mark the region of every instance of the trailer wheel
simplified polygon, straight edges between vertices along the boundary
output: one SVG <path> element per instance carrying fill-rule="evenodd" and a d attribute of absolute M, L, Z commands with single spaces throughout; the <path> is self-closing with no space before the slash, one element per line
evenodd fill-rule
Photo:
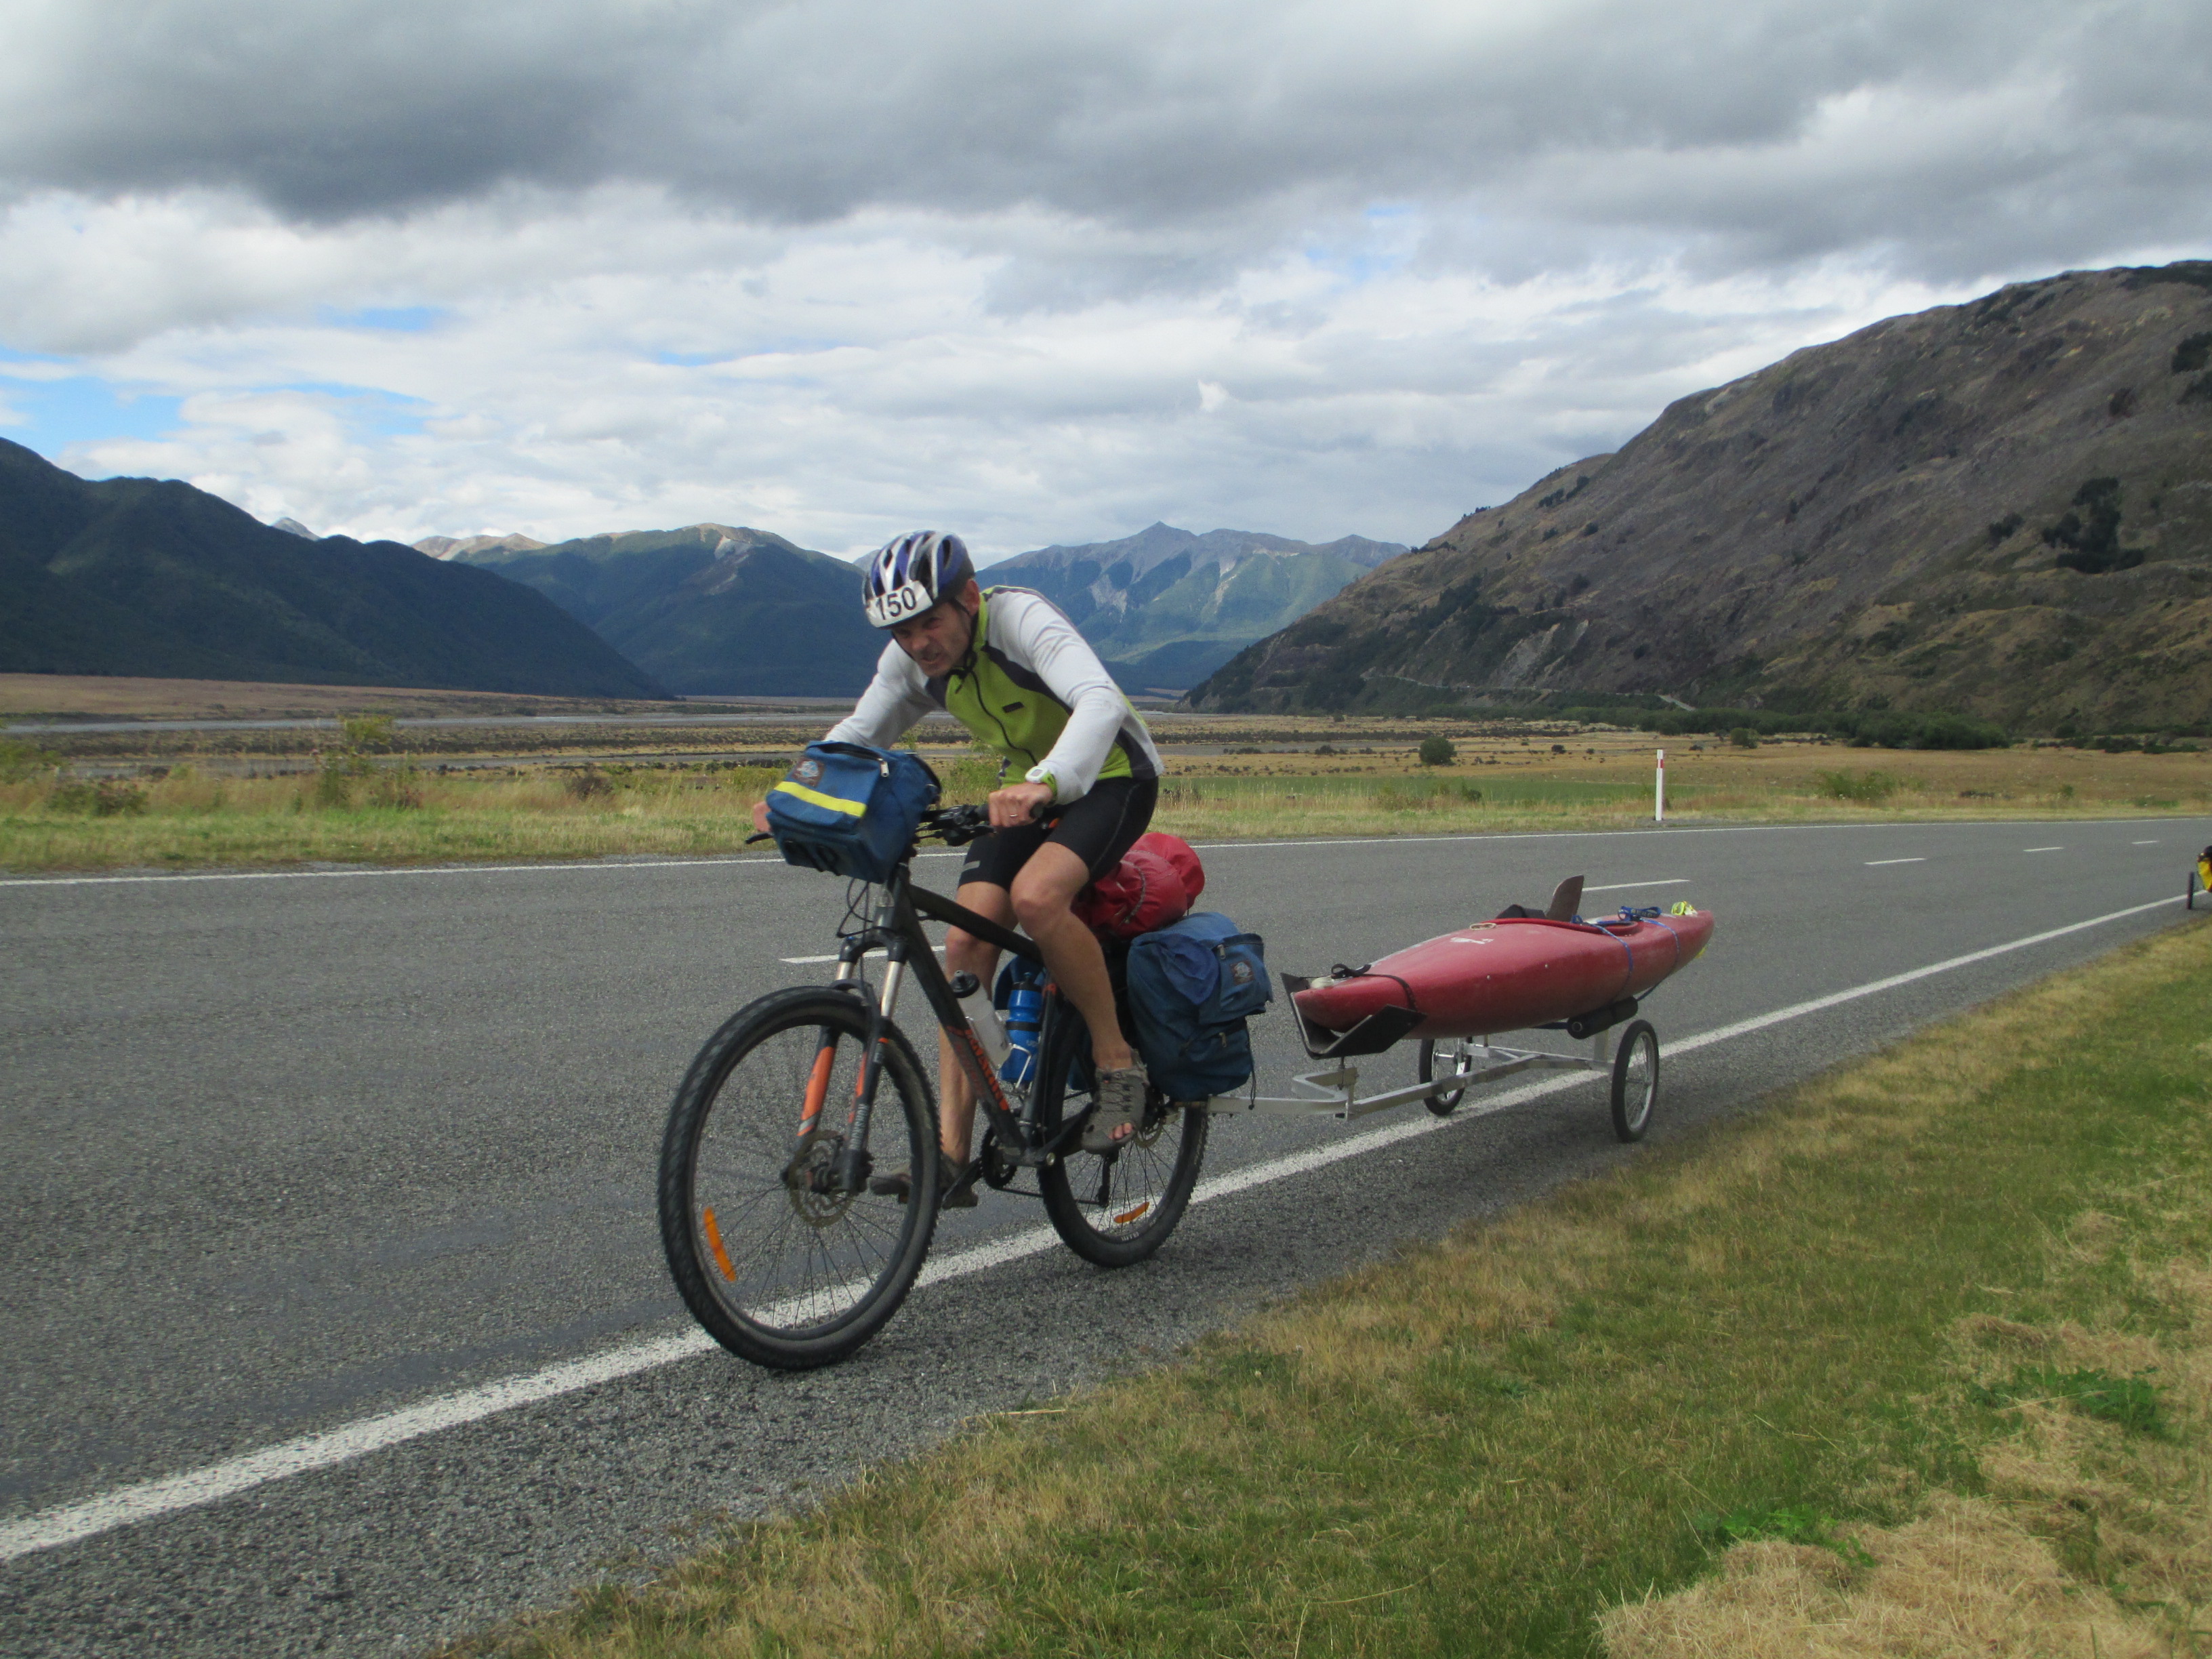
<path fill-rule="evenodd" d="M 1438 1066 L 1438 1044 L 1431 1039 L 1422 1039 L 1418 1048 L 1419 1079 L 1425 1083 L 1436 1080 L 1440 1070 L 1446 1078 L 1465 1076 L 1473 1070 L 1473 1059 L 1460 1039 L 1448 1040 L 1441 1053 L 1442 1065 Z M 1463 1084 L 1460 1088 L 1433 1093 L 1424 1098 L 1424 1104 L 1431 1113 L 1440 1117 L 1449 1116 L 1461 1103 L 1466 1091 Z"/>
<path fill-rule="evenodd" d="M 1659 1048 L 1655 1029 L 1646 1021 L 1636 1020 L 1625 1028 L 1618 1047 L 1612 1072 L 1611 1112 L 1616 1137 L 1624 1143 L 1639 1141 L 1647 1132 L 1659 1091 Z"/>

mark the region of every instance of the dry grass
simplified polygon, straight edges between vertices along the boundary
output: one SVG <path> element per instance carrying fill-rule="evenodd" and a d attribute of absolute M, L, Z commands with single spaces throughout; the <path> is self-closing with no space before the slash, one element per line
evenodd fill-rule
<path fill-rule="evenodd" d="M 334 739 L 328 730 L 164 735 L 160 759 L 137 756 L 148 741 L 135 735 L 41 739 L 59 746 L 27 757 L 0 742 L 0 868 L 21 871 L 371 860 L 383 862 L 738 852 L 750 831 L 746 811 L 781 768 L 752 763 L 798 746 L 817 726 L 592 729 L 550 724 L 503 736 L 538 763 L 434 770 L 427 755 L 380 763 L 414 770 L 404 789 L 356 788 L 342 807 L 316 795 L 310 779 L 240 775 L 248 767 L 313 767 L 313 750 Z M 1285 720 L 1206 720 L 1170 715 L 1157 720 L 1169 764 L 1156 826 L 1198 841 L 1631 828 L 1651 821 L 1651 739 L 1620 730 L 1436 725 L 1459 746 L 1455 765 L 1422 768 L 1413 757 L 1425 728 L 1400 720 L 1316 726 Z M 1696 750 L 1668 744 L 1668 821 L 1677 823 L 2146 817 L 2212 810 L 2212 752 L 2143 757 L 2039 748 L 1962 753 L 1863 750 L 1797 741 Z M 118 771 L 143 811 L 92 817 L 55 797 L 55 781 Z M 953 799 L 978 799 L 994 773 L 971 749 L 924 742 Z M 435 742 L 444 762 L 501 739 L 497 727 L 453 727 L 400 732 L 404 742 Z M 627 752 L 604 768 L 617 787 L 580 798 L 567 786 L 593 750 Z"/>
<path fill-rule="evenodd" d="M 562 1614 L 509 1628 L 470 1647 L 544 1655 L 1589 1653 L 1609 1632 L 1626 1653 L 1852 1652 L 2069 1652 L 2054 1632 L 2096 1632 L 2096 1652 L 2191 1652 L 2206 1589 L 2203 1334 L 2212 1330 L 2212 1065 L 2197 1046 L 2212 977 L 2212 928 L 2169 933 L 1803 1088 L 1770 1109 L 1293 1300 L 1150 1375 L 1055 1403 L 1056 1415 L 997 1417 L 928 1458 L 883 1468 L 801 1516 L 729 1530 L 647 1588 L 594 1587 Z M 2154 1437 L 2036 1399 L 1973 1395 L 2025 1363 L 2157 1370 L 2170 1430 Z M 1698 1516 L 1781 1506 L 1837 1517 L 1876 1558 L 1869 1569 L 1832 1551 L 1759 1544 L 1717 1554 Z"/>
<path fill-rule="evenodd" d="M 207 720 L 335 717 L 368 708 L 393 714 L 422 715 L 592 712 L 664 713 L 670 705 L 657 702 L 472 691 L 88 675 L 0 673 L 0 717 L 27 719 L 58 716 L 108 719 Z"/>
<path fill-rule="evenodd" d="M 2174 1650 L 2151 1621 L 2124 1612 L 2107 1594 L 2065 1573 L 2049 1545 L 1995 1504 L 1938 1492 L 1922 1517 L 1903 1527 L 1856 1533 L 1877 1565 L 1862 1571 L 1833 1550 L 1771 1540 L 1729 1550 L 1718 1576 L 1673 1595 L 1632 1604 L 1607 1615 L 1601 1627 L 1610 1659 L 1747 1659 L 1786 1654 L 1813 1659 L 1942 1659 L 1966 1653 L 1996 1659 L 2166 1659 Z"/>

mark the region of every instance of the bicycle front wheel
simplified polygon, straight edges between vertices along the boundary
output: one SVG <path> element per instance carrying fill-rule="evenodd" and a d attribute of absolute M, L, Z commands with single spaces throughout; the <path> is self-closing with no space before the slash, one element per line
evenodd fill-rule
<path fill-rule="evenodd" d="M 762 1366 L 800 1370 L 836 1362 L 861 1346 L 889 1320 L 914 1284 L 929 1246 L 938 1207 L 935 1110 L 926 1076 L 904 1035 L 888 1023 L 883 1030 L 884 1066 L 869 1137 L 876 1169 L 891 1170 L 903 1159 L 913 1177 L 913 1201 L 840 1188 L 835 1176 L 846 1146 L 865 1055 L 869 1010 L 858 994 L 811 987 L 766 996 L 732 1017 L 696 1059 L 672 1104 L 659 1162 L 659 1210 L 664 1248 L 676 1286 L 700 1324 L 727 1349 Z"/>
<path fill-rule="evenodd" d="M 1078 1142 L 1037 1174 L 1048 1218 L 1074 1253 L 1101 1267 L 1120 1267 L 1147 1259 L 1158 1249 L 1182 1218 L 1197 1181 L 1207 1136 L 1209 1114 L 1171 1105 L 1150 1089 L 1146 1113 L 1136 1133 L 1117 1148 L 1102 1154 L 1084 1152 Z M 1069 1072 L 1079 1059 L 1088 1056 L 1090 1038 L 1074 1007 L 1054 1000 L 1042 1037 L 1036 1087 L 1038 1122 L 1048 1134 L 1082 1116 L 1091 1107 L 1090 1095 L 1070 1087 Z"/>

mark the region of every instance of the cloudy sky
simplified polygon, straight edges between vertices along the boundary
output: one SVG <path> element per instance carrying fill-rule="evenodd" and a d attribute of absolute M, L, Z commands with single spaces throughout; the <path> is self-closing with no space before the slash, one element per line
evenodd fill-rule
<path fill-rule="evenodd" d="M 1674 398 L 1875 319 L 2061 270 L 2212 253 L 2212 9 L 2199 0 L 0 0 L 0 432 L 83 474 L 182 476 L 258 514 L 362 537 L 521 532 L 542 538 L 720 520 L 849 554 L 919 524 L 961 529 L 988 555 L 1127 534 L 1150 522 L 1421 541 L 1571 459 L 1617 446 Z"/>

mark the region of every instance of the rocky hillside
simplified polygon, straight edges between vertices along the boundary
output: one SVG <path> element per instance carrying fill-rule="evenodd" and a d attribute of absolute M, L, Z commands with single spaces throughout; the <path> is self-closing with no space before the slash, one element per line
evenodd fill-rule
<path fill-rule="evenodd" d="M 1364 574 L 1406 550 L 1402 545 L 1349 536 L 1319 546 L 1256 532 L 1218 530 L 1198 535 L 1159 522 L 1133 536 L 1109 543 L 1043 548 L 994 563 L 981 573 L 985 583 L 1023 586 L 1044 592 L 1070 615 L 1127 689 L 1182 690 L 1206 677 L 1246 645 L 1291 623 Z"/>
<path fill-rule="evenodd" d="M 860 573 L 849 563 L 798 547 L 778 535 L 742 527 L 703 523 L 675 530 L 595 536 L 547 546 L 517 538 L 435 538 L 456 562 L 481 566 L 540 592 L 678 694 L 856 696 L 872 675 L 884 638 L 866 623 L 859 602 Z"/>
<path fill-rule="evenodd" d="M 445 565 L 396 543 L 363 543 L 263 524 L 234 506 L 177 480 L 79 478 L 20 446 L 0 440 L 0 671 L 457 689 L 627 698 L 665 696 L 652 679 L 544 598 L 482 570 Z"/>
<path fill-rule="evenodd" d="M 2007 288 L 1973 302 L 1890 319 L 1673 405 L 1620 451 L 1570 465 L 1350 586 L 1303 620 L 1242 653 L 1190 695 L 1205 709 L 1403 708 L 1542 690 L 1658 693 L 1705 704 L 1969 712 L 2027 730 L 2212 724 L 2212 262 L 2063 275 Z"/>

